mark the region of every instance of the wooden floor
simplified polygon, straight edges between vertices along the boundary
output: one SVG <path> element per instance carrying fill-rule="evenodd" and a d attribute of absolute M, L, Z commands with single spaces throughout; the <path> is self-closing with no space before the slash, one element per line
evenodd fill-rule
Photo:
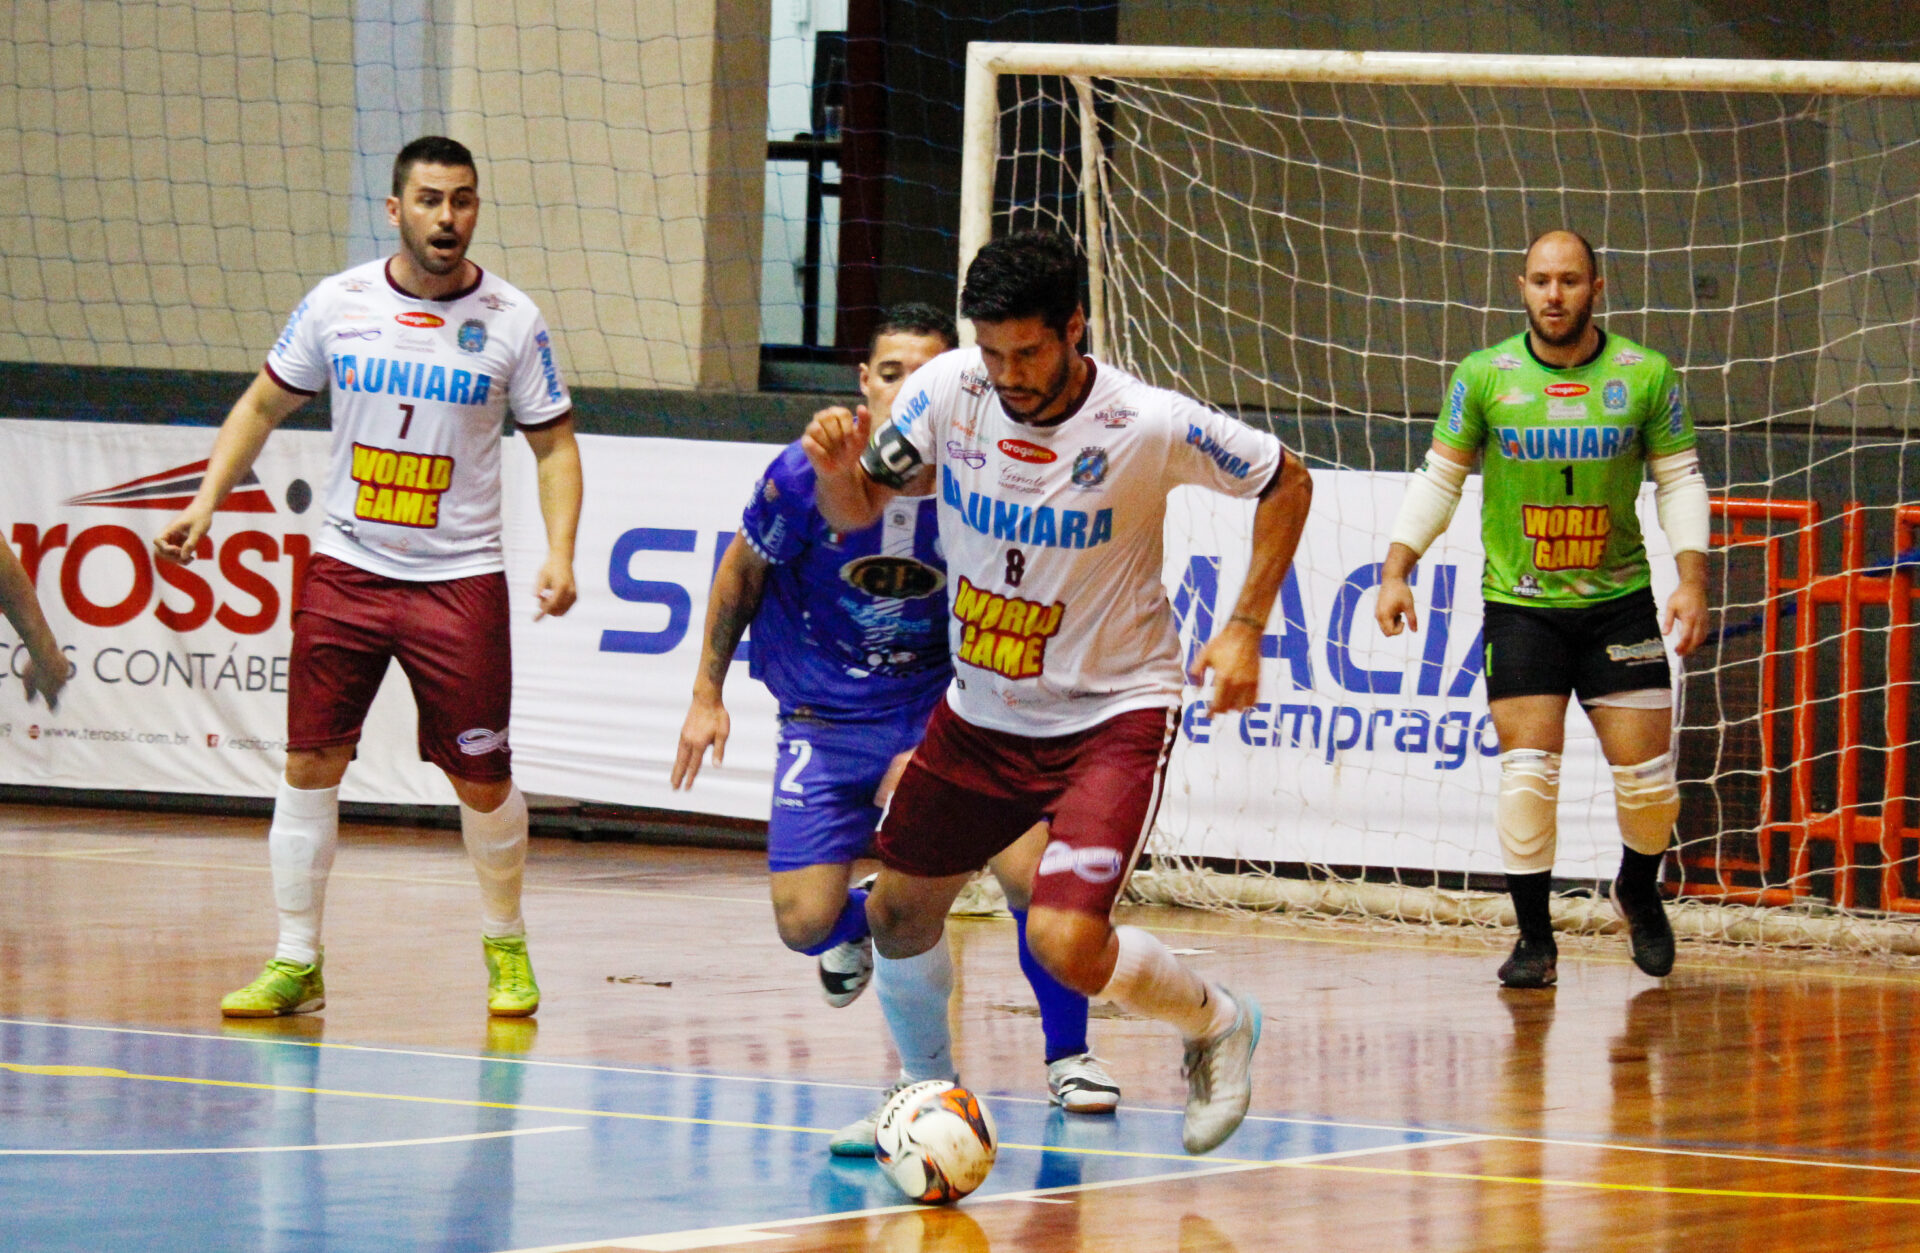
<path fill-rule="evenodd" d="M 1205 973 L 1260 997 L 1268 1009 L 1250 1124 L 1212 1160 L 1177 1161 L 1178 1048 L 1166 1029 L 1097 1007 L 1093 1041 L 1127 1091 L 1121 1121 L 1051 1118 L 1061 1151 L 1132 1173 L 1062 1179 L 937 1210 L 858 1202 L 878 1185 L 826 1159 L 817 1127 L 708 1111 L 659 1121 L 792 1132 L 798 1145 L 783 1219 L 736 1218 L 716 1200 L 693 1236 L 616 1225 L 565 1248 L 1010 1251 L 1519 1250 L 1920 1249 L 1920 979 L 1904 971 L 1683 947 L 1677 974 L 1660 984 L 1633 971 L 1618 941 L 1564 946 L 1557 991 L 1504 993 L 1492 978 L 1509 936 L 1352 929 L 1161 910 L 1132 911 Z M 808 961 L 779 947 L 755 855 L 535 840 L 526 910 L 545 1005 L 533 1023 L 489 1022 L 477 938 L 477 896 L 456 834 L 415 828 L 348 827 L 327 900 L 327 1009 L 315 1016 L 238 1028 L 219 1019 L 218 996 L 251 977 L 271 948 L 273 921 L 262 822 L 0 806 L 0 1141 L 17 1153 L 6 1113 L 28 1084 L 84 1070 L 18 1062 L 56 1033 L 103 1026 L 194 1047 L 239 1033 L 291 1043 L 369 1046 L 417 1059 L 512 1057 L 627 1075 L 730 1076 L 820 1093 L 829 1111 L 860 1107 L 894 1070 L 871 997 L 838 1012 L 819 1002 Z M 1007 1124 L 1040 1130 L 1045 1092 L 1038 1024 L 1016 966 L 1011 922 L 957 919 L 951 927 L 960 982 L 954 1016 L 960 1070 Z M 697 1135 L 675 1142 L 669 1157 L 691 1173 L 681 1198 L 751 1193 L 764 1169 Z M 425 1219 L 390 1233 L 387 1249 L 542 1247 L 510 1211 L 467 1244 Z M 531 1104 L 525 1089 L 400 1098 L 498 1110 L 502 1136 Z M 87 1073 L 340 1096 L 324 1086 L 141 1074 L 126 1060 Z M 0 1246 L 38 1188 L 32 1176 L 0 1171 Z M 506 1187 L 557 1134 L 519 1139 L 498 1180 L 468 1174 L 458 1187 Z M 281 1227 L 238 1248 L 349 1247 Z M 82 1209 L 56 1245 L 100 1249 Z M 1317 1151 L 1265 1150 L 1284 1131 Z M 155 1233 L 141 1248 L 199 1247 Z"/>

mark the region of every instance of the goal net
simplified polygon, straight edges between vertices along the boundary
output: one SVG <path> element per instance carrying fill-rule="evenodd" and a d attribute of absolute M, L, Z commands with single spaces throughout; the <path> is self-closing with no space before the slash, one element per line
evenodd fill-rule
<path fill-rule="evenodd" d="M 1418 922 L 1507 923 L 1492 808 L 1498 756 L 1480 671 L 1477 476 L 1452 529 L 1422 562 L 1415 590 L 1423 631 L 1388 641 L 1373 624 L 1372 605 L 1387 530 L 1455 362 L 1524 328 L 1517 281 L 1526 241 L 1555 226 L 1580 230 L 1600 250 L 1602 326 L 1669 355 L 1682 374 L 1715 502 L 1711 638 L 1683 667 L 1676 713 L 1684 808 L 1666 873 L 1680 933 L 1726 939 L 1920 953 L 1920 767 L 1913 696 L 1914 573 L 1920 560 L 1920 455 L 1914 364 L 1920 325 L 1920 67 L 1868 64 L 1289 52 L 974 44 L 969 70 L 960 263 L 993 234 L 1035 226 L 1071 231 L 1088 252 L 1093 353 L 1275 432 L 1316 472 L 1314 516 L 1266 636 L 1261 705 L 1243 715 L 1209 717 L 1204 692 L 1190 688 L 1163 810 L 1137 888 L 1151 899 L 1212 907 L 1296 909 Z M 1562 792 L 1556 911 L 1563 927 L 1614 926 L 1599 887 L 1619 860 L 1610 780 L 1584 718 L 1572 714 Z M 1190 651 L 1224 620 L 1245 566 L 1247 511 L 1183 494 L 1169 513 L 1166 579 Z M 1673 563 L 1642 497 L 1659 598 L 1674 586 Z"/>

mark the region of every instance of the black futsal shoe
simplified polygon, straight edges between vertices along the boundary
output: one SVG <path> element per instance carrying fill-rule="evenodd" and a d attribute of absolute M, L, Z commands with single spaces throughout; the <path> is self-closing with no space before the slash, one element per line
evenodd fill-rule
<path fill-rule="evenodd" d="M 1534 941 L 1522 936 L 1517 942 L 1510 956 L 1499 969 L 1498 977 L 1502 985 L 1509 988 L 1534 989 L 1551 987 L 1557 982 L 1557 946 L 1551 938 L 1543 941 Z"/>
<path fill-rule="evenodd" d="M 1623 893 L 1621 882 L 1617 879 L 1611 885 L 1610 894 L 1615 910 L 1628 925 L 1631 956 L 1636 966 L 1646 974 L 1659 979 L 1669 975 L 1675 963 L 1676 953 L 1674 935 L 1656 887 Z"/>

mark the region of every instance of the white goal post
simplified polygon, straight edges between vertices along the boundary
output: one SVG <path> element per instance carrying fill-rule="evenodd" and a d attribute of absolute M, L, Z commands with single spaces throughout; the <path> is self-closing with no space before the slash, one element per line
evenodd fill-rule
<path fill-rule="evenodd" d="M 1074 235 L 1089 261 L 1089 334 L 1094 355 L 1273 429 L 1324 475 L 1293 595 L 1275 610 L 1265 685 L 1280 689 L 1256 721 L 1213 723 L 1191 698 L 1143 889 L 1151 898 L 1213 907 L 1302 909 L 1424 922 L 1500 923 L 1488 740 L 1470 640 L 1478 626 L 1477 494 L 1429 558 L 1422 613 L 1455 616 L 1452 641 L 1375 641 L 1363 601 L 1408 460 L 1425 439 L 1452 364 L 1523 327 L 1513 284 L 1522 247 L 1539 229 L 1576 224 L 1594 241 L 1608 285 L 1602 323 L 1667 354 L 1681 371 L 1716 491 L 1715 640 L 1689 664 L 1677 717 L 1686 807 L 1667 874 L 1682 935 L 1920 954 L 1920 696 L 1909 674 L 1920 555 L 1920 491 L 1898 479 L 1920 440 L 1920 64 L 973 43 L 967 57 L 958 272 L 998 230 L 1045 225 Z M 1612 918 L 1577 886 L 1610 876 L 1618 847 L 1606 774 L 1590 739 L 1569 745 L 1556 913 L 1563 925 L 1605 930 Z M 1233 516 L 1177 499 L 1169 517 L 1167 578 L 1188 648 L 1235 585 Z M 1672 567 L 1645 507 L 1658 596 Z"/>

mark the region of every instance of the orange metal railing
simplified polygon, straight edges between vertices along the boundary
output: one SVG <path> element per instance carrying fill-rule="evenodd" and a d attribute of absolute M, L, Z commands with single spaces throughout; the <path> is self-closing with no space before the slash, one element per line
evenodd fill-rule
<path fill-rule="evenodd" d="M 1817 502 L 1715 498 L 1712 509 L 1722 528 L 1713 539 L 1720 548 L 1759 546 L 1763 565 L 1762 648 L 1759 679 L 1760 798 L 1757 857 L 1741 857 L 1716 840 L 1688 841 L 1679 852 L 1678 894 L 1776 906 L 1813 895 L 1815 846 L 1831 845 L 1832 903 L 1847 909 L 1860 906 L 1862 874 L 1878 873 L 1880 910 L 1920 914 L 1920 896 L 1907 895 L 1901 868 L 1908 859 L 1906 841 L 1920 841 L 1920 826 L 1908 825 L 1905 791 L 1911 729 L 1916 588 L 1912 565 L 1901 561 L 1886 570 L 1868 570 L 1865 559 L 1865 512 L 1855 501 L 1841 513 L 1841 572 L 1821 575 Z M 1862 612 L 1871 604 L 1888 608 L 1883 739 L 1870 744 L 1863 727 L 1864 655 L 1870 640 Z M 1820 685 L 1816 613 L 1819 606 L 1838 606 L 1841 617 L 1835 743 L 1822 744 L 1815 708 L 1816 692 L 1834 690 Z M 1814 766 L 1821 754 L 1837 755 L 1837 788 L 1833 809 L 1815 811 Z M 1911 554 L 1920 540 L 1920 504 L 1895 509 L 1895 552 Z M 1862 803 L 1860 787 L 1869 752 L 1883 752 L 1884 783 L 1879 804 Z M 1878 848 L 1879 867 L 1863 865 L 1857 854 L 1865 844 Z M 1774 866 L 1771 850 L 1784 836 L 1787 864 Z M 1787 790 L 1784 818 L 1777 791 L 1783 777 Z M 1787 763 L 1777 760 L 1783 738 L 1792 752 Z M 1784 638 L 1790 616 L 1792 640 Z"/>

